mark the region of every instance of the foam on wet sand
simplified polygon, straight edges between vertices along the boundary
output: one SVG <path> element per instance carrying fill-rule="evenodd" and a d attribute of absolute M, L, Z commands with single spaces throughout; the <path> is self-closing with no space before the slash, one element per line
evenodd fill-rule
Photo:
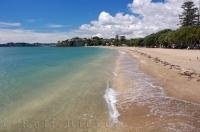
<path fill-rule="evenodd" d="M 175 132 L 179 131 L 183 132 L 194 131 L 200 131 L 200 104 L 191 100 L 186 100 L 186 99 L 168 95 L 162 82 L 153 76 L 146 73 L 142 71 L 138 62 L 135 58 L 133 58 L 131 53 L 127 50 L 119 49 L 127 54 L 121 53 L 121 54 L 118 60 L 115 71 L 118 76 L 114 78 L 113 83 L 113 87 L 115 87 L 118 94 L 117 95 L 118 102 L 117 103 L 117 108 L 120 114 L 119 121 L 123 123 L 124 127 L 129 127 L 129 130 L 146 131 L 150 131 L 154 130 L 161 131 L 170 131 Z M 148 68 L 151 69 L 151 67 Z"/>

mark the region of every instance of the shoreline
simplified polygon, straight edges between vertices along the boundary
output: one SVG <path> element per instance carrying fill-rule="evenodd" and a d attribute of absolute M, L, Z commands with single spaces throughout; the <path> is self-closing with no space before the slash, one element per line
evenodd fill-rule
<path fill-rule="evenodd" d="M 122 47 L 98 47 L 101 48 L 109 48 L 115 51 L 109 55 L 111 51 L 107 50 L 92 60 L 85 60 L 85 65 L 81 65 L 81 68 L 69 74 L 67 71 L 54 82 L 49 83 L 44 90 L 36 92 L 35 94 L 30 93 L 31 97 L 21 102 L 22 106 L 14 107 L 8 111 L 2 113 L 2 117 L 7 117 L 7 124 L 10 130 L 18 129 L 22 122 L 14 122 L 20 118 L 27 119 L 28 122 L 35 121 L 40 121 L 51 118 L 55 120 L 56 126 L 63 125 L 65 122 L 66 118 L 75 122 L 75 127 L 67 129 L 71 130 L 82 130 L 77 126 L 79 119 L 87 120 L 91 120 L 92 122 L 89 127 L 84 128 L 90 130 L 107 131 L 134 132 L 140 131 L 144 132 L 157 131 L 164 132 L 172 129 L 177 130 L 200 131 L 200 106 L 198 94 L 199 94 L 199 83 L 195 77 L 190 79 L 186 76 L 180 75 L 173 67 L 169 68 L 173 63 L 169 61 L 170 65 L 164 66 L 161 62 L 165 62 L 167 61 L 160 58 L 160 54 L 156 54 L 159 61 L 153 56 L 150 58 L 146 50 L 154 50 L 152 49 L 141 49 L 141 47 L 137 53 L 138 48 Z M 65 130 L 59 127 L 52 130 L 49 128 L 43 131 Z M 53 66 L 57 72 L 60 70 L 65 71 L 61 68 Z M 106 90 L 102 92 L 102 86 Z M 42 128 L 38 128 L 38 131 L 42 131 Z M 24 130 L 28 130 L 30 128 L 24 128 Z M 77 111 L 73 111 L 75 107 Z M 106 89 L 104 86 L 107 84 Z M 77 62 L 80 60 L 74 60 Z M 54 114 L 56 116 L 50 116 Z M 107 118 L 110 116 L 110 120 Z"/>
<path fill-rule="evenodd" d="M 200 83 L 200 74 L 196 71 L 190 69 L 195 69 L 192 65 L 188 66 L 186 70 L 186 68 L 172 63 L 174 62 L 167 62 L 165 58 L 162 60 L 158 58 L 161 58 L 159 54 L 154 55 L 154 58 L 148 51 L 147 53 L 148 49 L 144 48 L 125 48 L 121 49 L 124 50 L 128 53 L 134 58 L 132 59 L 136 59 L 139 64 L 141 70 L 147 74 L 153 77 L 162 83 L 164 89 L 167 95 L 189 101 L 197 103 L 200 103 L 200 97 L 198 93 L 200 93 L 200 87 L 199 89 Z M 181 51 L 187 51 L 185 50 L 178 50 Z M 161 50 L 159 49 L 155 49 L 155 51 L 157 50 Z M 171 53 L 167 54 L 165 55 L 167 56 Z M 162 51 L 166 49 L 161 49 Z M 199 67 L 200 65 L 200 60 L 199 62 Z M 151 48 L 150 51 L 152 50 Z M 200 56 L 200 51 L 199 54 Z M 180 60 L 183 61 L 185 60 Z"/>
<path fill-rule="evenodd" d="M 176 130 L 180 130 L 195 131 L 200 130 L 200 126 L 197 124 L 200 120 L 199 113 L 200 115 L 200 99 L 199 95 L 200 91 L 199 86 L 198 74 L 196 71 L 190 75 L 190 71 L 186 69 L 186 72 L 184 74 L 180 74 L 180 69 L 184 69 L 180 63 L 181 66 L 177 68 L 175 63 L 169 62 L 164 59 L 159 59 L 163 57 L 158 53 L 153 55 L 149 54 L 148 49 L 127 47 L 111 47 L 126 55 L 129 58 L 124 58 L 118 61 L 119 64 L 116 65 L 116 69 L 117 77 L 115 78 L 113 86 L 116 90 L 118 94 L 118 98 L 117 107 L 120 114 L 119 120 L 128 130 L 139 131 L 150 131 L 155 130 L 164 131 L 172 129 Z M 138 81 L 141 81 L 140 76 L 136 76 L 135 74 L 141 74 L 144 80 L 151 80 L 148 82 L 142 81 L 140 85 L 137 84 Z M 133 77 L 136 81 L 128 80 Z M 163 62 L 169 64 L 164 66 Z M 160 51 L 164 49 L 154 49 Z M 165 54 L 169 58 L 172 56 Z M 173 52 L 177 52 L 175 49 Z M 177 58 L 171 58 L 172 60 Z"/>

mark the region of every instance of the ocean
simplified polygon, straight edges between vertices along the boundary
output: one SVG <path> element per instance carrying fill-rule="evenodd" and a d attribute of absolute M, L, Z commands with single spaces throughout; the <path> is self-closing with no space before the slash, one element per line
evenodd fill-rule
<path fill-rule="evenodd" d="M 140 68 L 138 61 L 129 53 L 124 50 L 107 48 L 53 48 L 47 47 L 40 48 L 0 48 L 0 132 L 128 132 L 143 131 L 147 132 L 154 131 L 187 132 L 192 131 L 196 132 L 200 130 L 199 123 L 199 117 L 200 105 L 195 103 L 173 97 L 166 94 L 161 81 L 157 80 L 152 76 L 143 72 Z"/>
<path fill-rule="evenodd" d="M 78 131 L 101 131 L 113 126 L 113 122 L 117 116 L 112 118 L 114 105 L 115 102 L 112 97 L 113 91 L 110 92 L 108 84 L 112 77 L 114 68 L 118 54 L 116 50 L 100 48 L 47 48 L 0 48 L 0 126 L 0 130 L 3 131 L 36 132 L 34 131 L 40 132 L 71 131 L 69 132 Z"/>

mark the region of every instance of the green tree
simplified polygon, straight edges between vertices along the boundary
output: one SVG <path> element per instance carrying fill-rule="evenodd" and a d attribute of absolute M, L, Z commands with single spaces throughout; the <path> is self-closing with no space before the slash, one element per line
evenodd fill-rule
<path fill-rule="evenodd" d="M 200 1 L 199 3 L 198 13 L 197 20 L 197 25 L 200 26 Z"/>
<path fill-rule="evenodd" d="M 146 36 L 143 41 L 144 46 L 147 47 L 156 47 L 156 34 L 152 34 L 147 36 Z"/>
<path fill-rule="evenodd" d="M 136 39 L 131 39 L 129 44 L 127 45 L 130 46 L 143 47 L 144 46 L 143 41 L 145 39 L 141 38 L 134 38 Z"/>
<path fill-rule="evenodd" d="M 199 36 L 198 34 L 199 30 L 199 27 L 183 27 L 179 29 L 174 32 L 174 38 L 173 36 L 174 43 L 176 46 L 176 48 L 181 48 L 181 49 L 185 48 L 189 48 L 193 49 L 196 48 L 199 43 L 198 44 L 199 40 Z"/>
<path fill-rule="evenodd" d="M 173 31 L 170 29 L 167 29 L 163 30 L 157 33 L 158 38 L 157 42 L 158 40 L 159 46 L 159 47 L 166 48 L 171 48 L 173 43 L 173 40 L 170 38 L 173 38 Z"/>
<path fill-rule="evenodd" d="M 198 12 L 198 8 L 196 8 L 194 2 L 190 1 L 192 0 L 187 0 L 189 1 L 184 2 L 182 6 L 183 11 L 181 15 L 179 15 L 180 22 L 183 28 L 184 27 L 189 26 L 193 26 L 197 25 L 197 20 L 198 14 L 197 10 Z"/>

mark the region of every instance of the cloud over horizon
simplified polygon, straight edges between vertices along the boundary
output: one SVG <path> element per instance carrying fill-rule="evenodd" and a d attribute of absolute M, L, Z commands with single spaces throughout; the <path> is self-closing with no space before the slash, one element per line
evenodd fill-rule
<path fill-rule="evenodd" d="M 65 40 L 65 39 L 77 36 L 82 37 L 88 37 L 97 36 L 106 38 L 110 38 L 116 35 L 124 35 L 130 38 L 143 37 L 154 32 L 164 29 L 168 28 L 175 29 L 179 27 L 179 21 L 178 16 L 181 12 L 181 6 L 184 0 L 165 0 L 165 3 L 159 2 L 152 2 L 152 0 L 133 0 L 133 3 L 127 3 L 127 7 L 130 13 L 126 13 L 121 12 L 114 14 L 116 15 L 111 15 L 111 13 L 104 11 L 100 13 L 97 20 L 94 20 L 87 24 L 82 24 L 78 29 L 67 32 L 51 32 L 47 33 L 37 32 L 33 30 L 27 30 L 23 29 L 21 23 L 12 23 L 0 22 L 0 43 L 13 42 L 40 42 L 45 43 L 52 42 L 56 42 L 59 40 Z M 62 28 L 63 25 L 54 24 L 50 24 L 48 28 Z M 9 27 L 17 27 L 17 29 L 9 29 Z M 192 0 L 197 4 L 198 0 Z"/>
<path fill-rule="evenodd" d="M 35 42 L 46 43 L 57 42 L 59 40 L 63 40 L 67 38 L 69 36 L 65 35 L 68 34 L 63 32 L 45 33 L 41 33 L 30 30 L 18 29 L 0 29 L 0 43 L 16 42 L 20 42 L 37 43 Z"/>
<path fill-rule="evenodd" d="M 85 33 L 91 35 L 95 35 L 107 38 L 113 37 L 116 35 L 124 35 L 130 38 L 144 37 L 145 36 L 163 29 L 169 28 L 170 29 L 175 29 L 179 27 L 179 20 L 178 16 L 181 12 L 182 11 L 181 6 L 183 4 L 184 0 L 165 0 L 165 2 L 152 2 L 152 0 L 133 0 L 133 2 L 127 5 L 130 11 L 130 13 L 129 14 L 119 13 L 113 16 L 108 12 L 102 11 L 99 16 L 98 20 L 95 21 L 91 21 L 89 24 L 85 24 L 80 27 L 80 30 Z M 198 0 L 192 0 L 197 4 Z"/>
<path fill-rule="evenodd" d="M 21 25 L 21 23 L 17 22 L 1 22 L 0 20 L 0 28 L 4 28 L 15 27 L 20 27 Z"/>

